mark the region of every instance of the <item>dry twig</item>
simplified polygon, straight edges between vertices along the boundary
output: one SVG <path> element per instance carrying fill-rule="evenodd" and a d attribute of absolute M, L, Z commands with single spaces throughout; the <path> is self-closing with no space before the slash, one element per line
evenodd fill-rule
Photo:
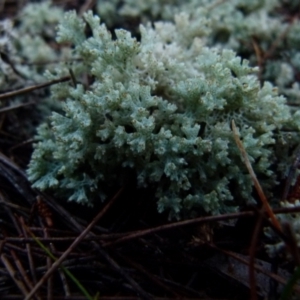
<path fill-rule="evenodd" d="M 43 284 L 60 265 L 65 259 L 73 250 L 84 238 L 89 232 L 92 228 L 107 211 L 112 205 L 119 196 L 123 190 L 123 188 L 117 192 L 117 193 L 108 203 L 99 213 L 86 228 L 75 240 L 64 253 L 61 257 L 56 260 L 49 269 L 35 286 L 26 297 L 25 300 L 29 300 L 37 291 Z M 28 230 L 30 233 L 29 229 Z"/>
<path fill-rule="evenodd" d="M 66 76 L 64 77 L 47 82 L 40 84 L 28 87 L 10 92 L 5 92 L 7 93 L 0 94 L 0 101 L 4 100 L 5 99 L 17 96 L 23 94 L 31 92 L 35 90 L 43 88 L 59 83 L 65 82 L 70 80 L 70 76 Z"/>

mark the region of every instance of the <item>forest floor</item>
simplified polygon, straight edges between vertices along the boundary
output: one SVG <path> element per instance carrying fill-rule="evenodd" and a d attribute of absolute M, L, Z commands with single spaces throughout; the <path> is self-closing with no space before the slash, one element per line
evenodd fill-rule
<path fill-rule="evenodd" d="M 300 286 L 293 283 L 300 277 L 294 273 L 295 263 L 284 258 L 270 259 L 265 250 L 265 236 L 263 230 L 264 226 L 277 226 L 269 220 L 270 214 L 262 207 L 256 207 L 240 212 L 215 216 L 205 216 L 189 220 L 169 221 L 167 214 L 158 214 L 152 189 L 137 189 L 134 181 L 120 189 L 112 192 L 108 201 L 96 205 L 92 208 L 84 207 L 55 198 L 52 194 L 45 193 L 32 189 L 26 175 L 26 168 L 32 152 L 33 137 L 23 132 L 21 121 L 32 108 L 22 107 L 6 111 L 2 107 L 0 113 L 0 256 L 0 299 L 105 299 L 109 300 L 130 299 L 278 299 L 278 295 L 285 291 L 287 300 L 292 292 L 300 298 Z M 14 17 L 24 1 L 12 1 L 3 1 L 0 14 L 1 18 Z M 79 10 L 84 6 L 92 5 L 92 1 L 64 1 L 65 7 Z M 294 256 L 299 260 L 298 250 L 292 237 L 280 232 Z M 292 209 L 276 209 L 271 214 L 286 213 Z M 53 1 L 59 5 L 61 1 Z"/>

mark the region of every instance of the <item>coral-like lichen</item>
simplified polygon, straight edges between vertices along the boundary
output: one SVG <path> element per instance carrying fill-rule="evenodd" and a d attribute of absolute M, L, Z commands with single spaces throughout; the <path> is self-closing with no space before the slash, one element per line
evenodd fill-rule
<path fill-rule="evenodd" d="M 99 24 L 100 20 L 90 12 L 80 18 L 73 12 L 68 12 L 59 26 L 57 41 L 72 44 L 75 59 L 71 66 L 77 81 L 76 87 L 65 82 L 52 92 L 52 97 L 61 99 L 64 94 L 63 114 L 53 113 L 50 124 L 40 126 L 38 139 L 28 171 L 29 177 L 35 187 L 40 189 L 53 188 L 71 200 L 87 204 L 104 197 L 107 187 L 123 184 L 129 169 L 134 169 L 140 188 L 151 184 L 156 191 L 159 212 L 168 211 L 172 217 L 203 210 L 210 213 L 215 213 L 233 210 L 239 204 L 251 200 L 252 185 L 232 136 L 230 123 L 233 118 L 238 127 L 248 154 L 256 172 L 265 188 L 277 182 L 272 166 L 277 160 L 274 150 L 278 145 L 283 149 L 281 130 L 286 125 L 297 127 L 282 96 L 278 96 L 277 89 L 267 82 L 261 87 L 256 75 L 257 69 L 249 66 L 247 61 L 240 58 L 232 51 L 206 47 L 204 40 L 194 36 L 192 27 L 187 23 L 185 13 L 175 17 L 175 23 L 159 22 L 153 26 L 140 26 L 141 40 L 137 41 L 130 33 L 122 29 L 115 31 L 116 39 L 112 39 L 111 35 L 104 25 Z M 87 25 L 92 34 L 87 38 L 85 29 Z"/>

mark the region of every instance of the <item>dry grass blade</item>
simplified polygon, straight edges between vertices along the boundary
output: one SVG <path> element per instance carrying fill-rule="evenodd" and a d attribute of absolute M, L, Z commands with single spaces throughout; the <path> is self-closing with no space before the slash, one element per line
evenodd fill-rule
<path fill-rule="evenodd" d="M 26 250 L 28 258 L 29 266 L 29 268 L 34 285 L 37 281 L 36 270 L 34 263 L 34 261 L 32 253 L 31 245 L 28 243 L 26 243 Z M 25 238 L 27 237 L 27 233 L 25 229 L 25 222 L 23 217 L 20 217 L 20 222 L 22 226 L 22 228 L 23 234 Z"/>
<path fill-rule="evenodd" d="M 279 230 L 281 230 L 281 226 L 279 222 L 275 216 L 273 211 L 265 195 L 253 169 L 245 149 L 239 137 L 238 131 L 235 124 L 234 120 L 232 120 L 232 127 L 234 135 L 234 138 L 244 160 L 244 162 L 247 168 L 253 182 L 258 194 L 261 201 L 266 212 L 270 218 L 274 226 Z"/>
<path fill-rule="evenodd" d="M 92 246 L 97 252 L 124 280 L 130 284 L 132 289 L 138 294 L 145 299 L 152 299 L 140 286 L 128 273 L 128 272 L 123 269 L 100 245 L 96 241 L 92 241 Z M 80 224 L 79 224 L 73 216 L 61 206 L 50 197 L 43 194 L 43 196 L 47 202 L 53 209 L 57 211 L 62 218 L 66 220 L 70 227 L 71 228 L 76 228 L 76 232 L 82 232 L 85 228 Z M 95 237 L 94 233 L 89 233 L 89 236 Z"/>
<path fill-rule="evenodd" d="M 70 80 L 70 76 L 67 76 L 54 80 L 40 84 L 28 87 L 10 92 L 4 93 L 0 95 L 0 101 L 5 99 L 23 94 L 31 92 L 35 90 L 50 86 L 55 84 L 64 82 Z"/>
<path fill-rule="evenodd" d="M 255 215 L 255 212 L 251 211 L 242 211 L 244 212 L 231 213 L 214 216 L 202 217 L 196 218 L 189 220 L 181 221 L 159 226 L 147 229 L 136 231 L 134 232 L 122 233 L 123 236 L 111 242 L 104 243 L 102 246 L 107 247 L 118 244 L 152 234 L 163 231 L 182 227 L 194 224 L 199 224 L 207 222 L 214 222 L 218 221 L 236 219 L 236 218 L 251 217 Z M 287 213 L 300 212 L 300 207 L 293 207 L 289 208 L 278 208 L 273 211 L 273 213 L 278 214 Z M 105 235 L 105 239 L 109 239 L 109 235 Z"/>
<path fill-rule="evenodd" d="M 10 106 L 2 108 L 1 110 L 0 108 L 0 113 L 2 113 L 18 109 L 24 107 L 25 107 L 36 104 L 35 102 L 27 102 L 29 103 L 24 103 Z"/>
<path fill-rule="evenodd" d="M 12 249 L 10 249 L 10 253 L 18 270 L 19 273 L 27 287 L 30 291 L 33 287 L 33 285 L 31 281 L 18 256 L 16 253 L 16 251 Z M 42 298 L 37 295 L 34 296 L 39 300 L 42 300 L 40 299 Z"/>
<path fill-rule="evenodd" d="M 1 152 L 0 153 L 0 161 L 4 163 L 4 164 L 20 174 L 24 179 L 27 179 L 27 176 L 25 172 L 14 162 L 9 158 L 6 156 Z"/>
<path fill-rule="evenodd" d="M 9 261 L 5 254 L 2 254 L 1 256 L 1 260 L 3 264 L 6 268 L 9 274 L 17 286 L 23 294 L 24 296 L 28 296 L 29 293 L 27 289 L 26 288 L 25 284 L 19 279 L 18 272 L 17 272 Z"/>
<path fill-rule="evenodd" d="M 290 193 L 290 189 L 298 167 L 300 162 L 300 147 L 296 152 L 294 161 L 289 170 L 288 176 L 285 184 L 284 191 L 282 197 L 282 201 L 286 201 Z M 295 185 L 294 187 L 298 186 L 297 185 L 297 181 Z"/>
<path fill-rule="evenodd" d="M 99 213 L 86 228 L 82 232 L 68 248 L 63 254 L 62 256 L 55 261 L 49 269 L 35 286 L 30 292 L 25 299 L 25 300 L 29 300 L 37 291 L 43 284 L 60 265 L 73 250 L 84 238 L 89 232 L 92 228 L 107 211 L 112 205 L 118 197 L 119 197 L 123 190 L 123 188 L 121 188 L 116 194 Z"/>
<path fill-rule="evenodd" d="M 270 278 L 284 286 L 287 284 L 287 279 L 278 274 L 270 271 L 266 268 L 264 268 L 258 264 L 254 264 L 254 267 L 257 273 L 261 273 L 264 274 Z M 211 248 L 220 252 L 227 256 L 232 258 L 245 265 L 249 266 L 250 264 L 249 259 L 246 259 L 242 257 L 239 253 L 237 253 L 227 250 L 222 249 L 212 244 L 208 244 Z M 294 284 L 293 289 L 299 296 L 300 294 L 300 289 L 299 285 L 295 285 Z"/>
<path fill-rule="evenodd" d="M 96 1 L 97 0 L 86 0 L 80 9 L 79 14 L 81 15 L 85 12 L 93 8 L 94 5 L 95 7 Z"/>
<path fill-rule="evenodd" d="M 234 120 L 232 120 L 232 127 L 234 135 L 234 138 L 244 160 L 244 162 L 247 168 L 258 194 L 263 205 L 263 208 L 267 213 L 271 220 L 274 227 L 281 231 L 281 226 L 274 213 L 264 193 L 253 169 L 249 159 L 246 151 L 239 137 L 237 129 Z M 257 299 L 256 284 L 254 268 L 255 258 L 255 253 L 258 236 L 261 228 L 262 219 L 262 215 L 259 215 L 258 220 L 253 235 L 250 252 L 249 269 L 249 276 L 251 295 L 251 299 Z"/>
<path fill-rule="evenodd" d="M 155 284 L 157 285 L 167 292 L 171 294 L 176 298 L 180 298 L 180 296 L 176 291 L 172 289 L 168 286 L 166 285 L 160 280 L 154 276 L 147 270 L 144 268 L 139 264 L 134 261 L 123 255 L 119 254 L 118 256 L 122 258 L 124 260 L 130 265 L 134 268 L 141 272 L 143 274 L 151 281 Z"/>
<path fill-rule="evenodd" d="M 261 228 L 263 219 L 263 215 L 260 214 L 257 219 L 257 221 L 253 232 L 250 249 L 249 252 L 249 279 L 251 296 L 251 300 L 256 300 L 257 298 L 256 282 L 255 271 L 255 267 L 254 269 L 255 263 L 255 256 L 258 238 L 261 231 Z"/>

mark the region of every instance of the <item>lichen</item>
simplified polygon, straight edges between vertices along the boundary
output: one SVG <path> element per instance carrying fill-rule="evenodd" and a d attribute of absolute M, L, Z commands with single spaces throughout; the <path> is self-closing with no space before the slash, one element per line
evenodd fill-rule
<path fill-rule="evenodd" d="M 131 171 L 135 174 L 139 187 L 151 186 L 155 190 L 159 212 L 168 211 L 171 218 L 206 212 L 214 214 L 234 210 L 239 206 L 251 201 L 252 184 L 234 141 L 230 125 L 234 118 L 251 162 L 264 187 L 268 189 L 276 184 L 277 172 L 275 164 L 278 160 L 275 149 L 289 149 L 295 142 L 285 143 L 282 132 L 287 128 L 297 130 L 299 126 L 291 114 L 284 97 L 278 96 L 277 89 L 267 82 L 261 87 L 256 75 L 257 69 L 250 67 L 247 60 L 242 60 L 234 51 L 205 46 L 205 40 L 194 35 L 193 28 L 187 23 L 185 14 L 176 15 L 175 23 L 163 22 L 140 26 L 141 38 L 139 42 L 123 29 L 115 30 L 116 39 L 112 39 L 111 34 L 97 16 L 87 13 L 81 19 L 73 12 L 68 12 L 58 27 L 57 41 L 72 45 L 74 60 L 70 66 L 77 80 L 76 87 L 66 82 L 52 91 L 52 99 L 64 97 L 63 113 L 53 113 L 48 124 L 42 125 L 39 129 L 38 139 L 27 174 L 35 187 L 41 189 L 51 188 L 71 201 L 89 205 L 105 197 L 108 187 L 115 187 L 123 184 Z M 91 30 L 91 36 L 86 36 L 86 26 Z"/>

